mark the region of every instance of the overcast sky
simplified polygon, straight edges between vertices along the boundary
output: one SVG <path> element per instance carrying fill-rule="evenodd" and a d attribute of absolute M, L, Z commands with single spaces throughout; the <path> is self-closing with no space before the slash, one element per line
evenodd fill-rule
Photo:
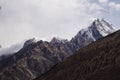
<path fill-rule="evenodd" d="M 42 39 L 49 40 L 51 37 L 56 36 L 58 37 L 70 39 L 71 38 L 81 29 L 86 27 L 96 18 L 104 18 L 116 26 L 120 26 L 120 2 L 117 0 L 0 0 L 0 4 L 1 8 L 0 13 L 0 43 L 2 46 L 3 47 L 7 47 L 14 44 L 19 43 L 25 40 L 30 38 L 37 37 L 38 39 Z"/>

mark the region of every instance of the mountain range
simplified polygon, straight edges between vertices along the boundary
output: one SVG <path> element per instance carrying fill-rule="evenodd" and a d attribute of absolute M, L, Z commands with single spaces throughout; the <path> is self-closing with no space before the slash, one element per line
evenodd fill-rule
<path fill-rule="evenodd" d="M 36 41 L 34 38 L 26 41 L 24 44 L 23 48 L 19 51 L 15 53 L 14 54 L 2 59 L 0 62 L 0 79 L 3 80 L 31 80 L 43 74 L 48 71 L 55 65 L 62 61 L 65 61 L 67 57 L 68 57 L 72 55 L 77 51 L 82 48 L 97 40 L 101 39 L 101 38 L 106 36 L 116 31 L 117 30 L 114 26 L 110 24 L 106 21 L 102 19 L 103 20 L 96 19 L 88 28 L 80 30 L 77 35 L 70 40 L 69 41 L 66 39 L 59 39 L 55 37 L 49 42 L 48 41 L 44 41 L 40 40 L 41 41 Z M 68 80 L 70 80 L 69 78 Z"/>
<path fill-rule="evenodd" d="M 42 75 L 35 79 L 33 80 L 120 80 L 120 30 L 116 32 L 112 34 L 111 34 L 106 37 L 100 39 L 95 42 L 94 42 L 83 48 L 82 48 L 74 54 L 68 58 L 64 61 L 56 65 L 49 71 L 43 75 Z"/>

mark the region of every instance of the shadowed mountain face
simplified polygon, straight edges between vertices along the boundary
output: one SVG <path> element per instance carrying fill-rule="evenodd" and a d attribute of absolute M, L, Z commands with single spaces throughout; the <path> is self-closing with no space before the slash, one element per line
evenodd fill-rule
<path fill-rule="evenodd" d="M 85 46 L 109 34 L 114 32 L 115 31 L 114 27 L 106 22 L 107 21 L 101 20 L 95 20 L 91 25 L 91 26 L 86 29 L 81 30 L 78 34 L 69 41 L 67 40 L 63 40 L 55 38 L 52 39 L 51 42 L 44 41 L 40 41 L 36 42 L 35 39 L 31 39 L 26 41 L 23 48 L 18 52 L 6 58 L 1 60 L 0 63 L 0 80 L 29 80 L 33 79 L 42 74 L 46 72 L 52 68 L 55 65 L 60 62 L 64 60 L 71 55 L 76 51 Z"/>
<path fill-rule="evenodd" d="M 120 80 L 120 31 L 118 31 L 114 33 L 93 43 L 81 49 L 73 55 L 68 58 L 64 61 L 55 66 L 49 71 L 45 74 L 34 80 Z"/>

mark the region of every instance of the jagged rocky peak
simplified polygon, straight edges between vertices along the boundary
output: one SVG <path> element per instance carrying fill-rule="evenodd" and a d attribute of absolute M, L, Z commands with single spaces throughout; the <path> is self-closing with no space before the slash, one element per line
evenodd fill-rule
<path fill-rule="evenodd" d="M 25 40 L 24 47 L 25 47 L 29 45 L 37 42 L 38 41 L 34 38 L 27 40 L 26 42 Z"/>
<path fill-rule="evenodd" d="M 100 19 L 102 20 L 98 19 L 94 21 L 90 27 L 91 28 L 95 28 L 99 31 L 102 36 L 107 36 L 107 35 L 112 33 L 116 31 L 118 29 L 111 24 L 109 23 L 104 19 Z"/>
<path fill-rule="evenodd" d="M 58 37 L 53 37 L 51 41 L 49 42 L 54 43 L 65 43 L 69 41 L 67 39 L 63 39 Z"/>
<path fill-rule="evenodd" d="M 107 35 L 112 33 L 116 31 L 117 29 L 117 28 L 113 26 L 114 25 L 108 23 L 106 20 L 103 19 L 99 20 L 101 19 L 97 19 L 93 21 L 91 25 L 87 28 L 80 30 L 76 36 L 77 37 L 84 36 L 82 35 L 87 35 L 87 37 L 91 37 L 95 39 L 96 41 L 96 38 L 99 39 L 96 37 L 101 36 L 102 37 L 107 36 Z"/>
<path fill-rule="evenodd" d="M 79 50 L 80 48 L 89 44 L 92 42 L 96 41 L 97 40 L 110 34 L 116 31 L 118 29 L 116 28 L 111 24 L 110 24 L 106 21 L 103 19 L 99 20 L 101 19 L 97 19 L 93 21 L 89 27 L 84 29 L 80 30 L 76 36 L 71 39 L 71 43 L 73 44 L 73 47 L 76 47 L 75 50 Z"/>

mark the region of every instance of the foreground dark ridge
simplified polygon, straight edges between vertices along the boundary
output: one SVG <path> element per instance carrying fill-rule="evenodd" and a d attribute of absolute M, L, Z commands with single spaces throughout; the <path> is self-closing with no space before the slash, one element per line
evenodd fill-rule
<path fill-rule="evenodd" d="M 118 31 L 108 36 L 85 47 L 80 50 L 75 54 L 69 57 L 66 61 L 62 62 L 59 64 L 53 67 L 50 71 L 36 79 L 34 80 L 120 80 L 120 31 Z"/>

